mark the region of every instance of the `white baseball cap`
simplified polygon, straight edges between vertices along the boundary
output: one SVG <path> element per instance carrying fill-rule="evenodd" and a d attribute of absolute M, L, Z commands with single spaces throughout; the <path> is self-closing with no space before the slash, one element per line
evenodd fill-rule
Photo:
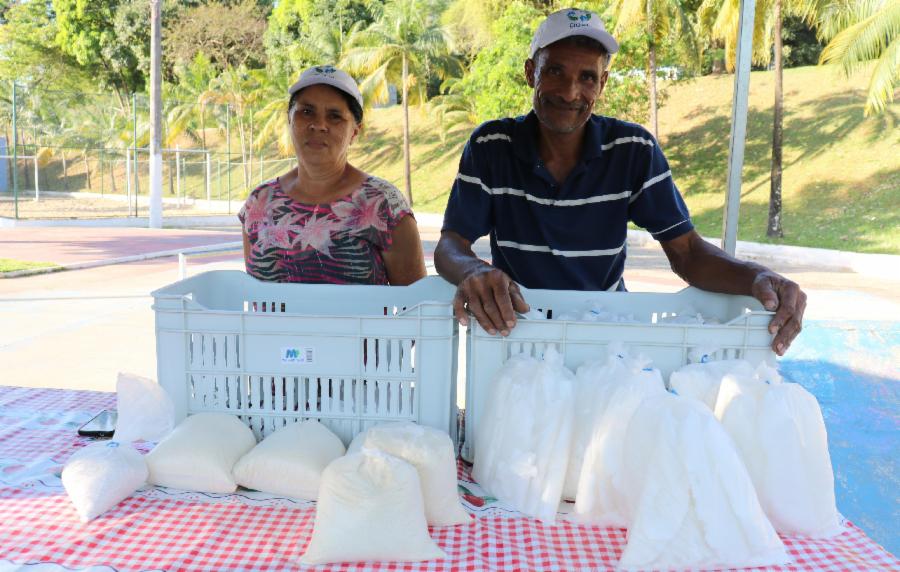
<path fill-rule="evenodd" d="M 289 96 L 293 96 L 297 92 L 304 88 L 314 85 L 323 84 L 331 86 L 346 93 L 354 98 L 362 109 L 363 105 L 363 98 L 356 82 L 349 74 L 330 65 L 321 65 L 312 67 L 302 72 L 298 80 L 289 88 L 288 92 Z"/>
<path fill-rule="evenodd" d="M 599 42 L 609 54 L 617 53 L 619 47 L 617 42 L 605 29 L 603 23 L 597 14 L 590 11 L 571 8 L 566 8 L 550 14 L 539 26 L 535 33 L 530 46 L 529 58 L 533 58 L 538 50 L 562 39 L 574 36 L 586 36 Z"/>

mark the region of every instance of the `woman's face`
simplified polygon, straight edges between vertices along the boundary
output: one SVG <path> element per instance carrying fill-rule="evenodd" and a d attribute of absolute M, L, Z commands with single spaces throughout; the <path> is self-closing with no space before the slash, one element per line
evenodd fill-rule
<path fill-rule="evenodd" d="M 298 159 L 303 162 L 313 164 L 319 163 L 326 164 L 345 162 L 348 148 L 359 133 L 360 126 L 356 121 L 343 96 L 334 88 L 324 85 L 313 85 L 302 90 L 297 96 L 289 112 L 289 118 L 294 146 Z"/>

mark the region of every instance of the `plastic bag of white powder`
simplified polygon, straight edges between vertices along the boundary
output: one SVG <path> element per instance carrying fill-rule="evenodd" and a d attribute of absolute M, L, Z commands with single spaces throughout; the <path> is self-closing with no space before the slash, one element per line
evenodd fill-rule
<path fill-rule="evenodd" d="M 446 556 L 429 536 L 417 470 L 407 462 L 387 454 L 363 448 L 359 453 L 349 454 L 334 461 L 325 470 L 322 477 L 313 534 L 305 552 L 301 558 L 301 563 L 310 565 L 343 562 L 376 561 L 421 561 L 442 558 Z"/>
<path fill-rule="evenodd" d="M 484 489 L 524 514 L 549 522 L 554 521 L 561 497 L 568 463 L 573 423 L 571 412 L 574 404 L 573 386 L 574 376 L 563 364 L 562 357 L 554 348 L 544 351 L 543 361 L 524 355 L 512 357 L 492 382 L 484 413 L 476 430 L 477 434 L 473 476 Z"/>

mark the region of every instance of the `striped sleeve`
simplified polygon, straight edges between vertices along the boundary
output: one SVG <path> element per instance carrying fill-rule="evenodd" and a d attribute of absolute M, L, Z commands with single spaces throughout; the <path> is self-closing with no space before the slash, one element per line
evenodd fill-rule
<path fill-rule="evenodd" d="M 658 144 L 646 147 L 646 158 L 643 168 L 637 169 L 641 175 L 634 184 L 634 190 L 629 200 L 629 219 L 637 225 L 647 230 L 657 241 L 667 241 L 678 237 L 694 228 L 688 209 L 680 193 L 674 183 L 669 165 Z"/>
<path fill-rule="evenodd" d="M 477 131 L 467 143 L 462 154 L 457 175 L 453 183 L 444 216 L 442 231 L 453 231 L 472 242 L 490 233 L 493 227 L 492 220 L 492 202 L 490 193 L 485 192 L 482 182 L 487 174 L 480 166 L 473 148 L 478 146 L 475 142 Z"/>

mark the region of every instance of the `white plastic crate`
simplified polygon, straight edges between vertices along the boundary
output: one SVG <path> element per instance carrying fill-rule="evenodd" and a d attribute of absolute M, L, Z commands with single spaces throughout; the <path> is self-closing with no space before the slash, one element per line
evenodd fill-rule
<path fill-rule="evenodd" d="M 288 423 L 309 419 L 319 419 L 347 444 L 358 433 L 381 421 L 409 420 L 450 432 L 456 440 L 456 379 L 458 336 L 450 302 L 456 289 L 438 277 L 429 277 L 407 287 L 264 283 L 240 271 L 210 271 L 153 291 L 156 328 L 158 381 L 175 400 L 177 422 L 190 414 L 209 411 L 233 413 L 247 423 L 259 439 Z"/>
<path fill-rule="evenodd" d="M 743 358 L 755 364 L 764 361 L 774 363 L 775 355 L 770 346 L 772 337 L 767 328 L 773 313 L 764 310 L 760 303 L 752 297 L 712 293 L 690 287 L 673 294 L 616 292 L 589 292 L 522 289 L 524 297 L 532 309 L 541 309 L 549 319 L 528 320 L 520 319 L 508 337 L 487 334 L 473 318 L 466 337 L 467 369 L 464 458 L 471 461 L 474 457 L 475 434 L 488 393 L 490 382 L 509 358 L 520 353 L 540 356 L 547 347 L 553 346 L 564 355 L 565 365 L 574 371 L 582 363 L 604 357 L 610 342 L 623 342 L 633 354 L 646 354 L 667 380 L 670 373 L 688 362 L 689 351 L 696 348 L 719 350 L 709 356 L 710 360 Z M 613 323 L 552 320 L 553 314 L 572 313 L 579 314 L 588 302 L 598 302 L 605 310 L 620 314 L 631 314 L 642 323 Z M 660 322 L 663 318 L 675 316 L 690 307 L 707 319 L 715 319 L 719 324 L 683 324 Z"/>

